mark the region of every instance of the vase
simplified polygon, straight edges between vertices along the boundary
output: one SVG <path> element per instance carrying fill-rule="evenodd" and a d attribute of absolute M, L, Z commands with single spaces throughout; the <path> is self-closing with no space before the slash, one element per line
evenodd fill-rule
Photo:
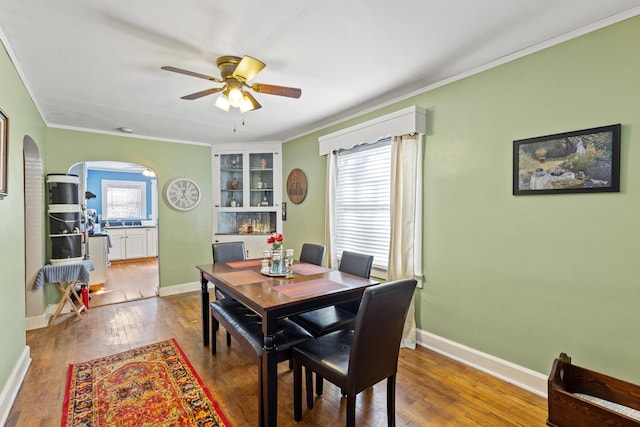
<path fill-rule="evenodd" d="M 272 249 L 271 254 L 271 274 L 282 274 L 284 271 L 283 265 L 284 263 L 283 255 L 283 251 L 282 247 L 277 249 Z"/>

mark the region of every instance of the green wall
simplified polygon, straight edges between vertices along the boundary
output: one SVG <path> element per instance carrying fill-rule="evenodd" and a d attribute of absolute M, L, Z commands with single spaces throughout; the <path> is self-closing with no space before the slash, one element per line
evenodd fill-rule
<path fill-rule="evenodd" d="M 562 350 L 574 358 L 575 363 L 640 383 L 637 361 L 640 356 L 640 288 L 638 278 L 640 187 L 640 151 L 634 148 L 640 141 L 636 129 L 640 128 L 640 56 L 636 53 L 640 40 L 640 18 L 636 17 L 425 93 L 345 123 L 283 144 L 285 171 L 298 167 L 305 171 L 312 186 L 325 180 L 324 159 L 318 156 L 318 136 L 415 104 L 428 109 L 428 131 L 425 148 L 423 261 L 426 283 L 416 299 L 418 328 L 547 375 L 553 360 Z M 622 123 L 621 193 L 520 196 L 512 196 L 512 148 L 514 140 L 617 123 Z M 324 229 L 324 189 L 315 187 L 302 204 L 291 210 L 284 228 L 288 238 L 299 234 L 317 239 L 316 229 Z"/>
<path fill-rule="evenodd" d="M 8 189 L 9 195 L 0 201 L 0 318 L 2 351 L 0 351 L 0 391 L 4 388 L 26 346 L 25 327 L 25 288 L 24 217 L 23 140 L 25 136 L 30 136 L 37 144 L 42 155 L 44 143 L 45 126 L 2 44 L 0 42 L 0 108 L 9 118 L 8 171 Z"/>
<path fill-rule="evenodd" d="M 211 218 L 212 182 L 211 170 L 212 162 L 210 145 L 205 146 L 173 143 L 68 130 L 49 128 L 47 132 L 47 173 L 66 173 L 72 165 L 79 162 L 103 160 L 122 161 L 140 164 L 155 170 L 158 180 L 158 234 L 160 287 L 165 287 L 199 281 L 199 275 L 194 265 L 211 262 L 212 222 Z M 164 186 L 170 179 L 179 176 L 184 176 L 194 180 L 200 187 L 202 194 L 201 203 L 194 209 L 187 212 L 180 212 L 168 208 L 163 199 L 162 193 Z"/>

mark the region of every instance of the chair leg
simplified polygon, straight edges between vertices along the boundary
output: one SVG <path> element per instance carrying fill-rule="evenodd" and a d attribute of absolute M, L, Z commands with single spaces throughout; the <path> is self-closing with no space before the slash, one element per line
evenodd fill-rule
<path fill-rule="evenodd" d="M 227 332 L 226 335 L 227 347 L 230 347 L 231 345 L 231 336 L 229 332 Z"/>
<path fill-rule="evenodd" d="M 355 427 L 356 425 L 355 421 L 356 409 L 355 407 L 356 403 L 356 396 L 354 395 L 352 396 L 348 395 L 346 399 L 347 399 L 346 426 L 349 427 Z"/>
<path fill-rule="evenodd" d="M 259 356 L 257 360 L 258 366 L 258 385 L 259 391 L 258 395 L 259 399 L 258 401 L 259 407 L 259 421 L 258 425 L 261 427 L 264 427 L 265 423 L 263 406 L 262 403 L 264 400 L 263 390 L 262 373 L 262 362 Z"/>
<path fill-rule="evenodd" d="M 395 427 L 395 403 L 396 381 L 396 375 L 394 374 L 387 378 L 387 409 L 388 427 Z"/>
<path fill-rule="evenodd" d="M 323 377 L 317 374 L 316 375 L 316 395 L 321 396 L 323 393 Z"/>
<path fill-rule="evenodd" d="M 313 390 L 313 386 L 312 371 L 308 368 L 310 367 L 305 366 L 306 389 L 307 405 L 308 408 L 312 410 L 314 402 Z"/>
<path fill-rule="evenodd" d="M 302 417 L 302 366 L 298 362 L 294 360 L 290 360 L 293 366 L 293 387 L 294 409 L 294 420 L 297 422 L 301 421 Z"/>
<path fill-rule="evenodd" d="M 216 346 L 216 342 L 217 332 L 219 325 L 219 323 L 216 318 L 212 315 L 211 314 L 210 329 L 210 347 L 211 353 L 215 355 L 217 350 Z"/>

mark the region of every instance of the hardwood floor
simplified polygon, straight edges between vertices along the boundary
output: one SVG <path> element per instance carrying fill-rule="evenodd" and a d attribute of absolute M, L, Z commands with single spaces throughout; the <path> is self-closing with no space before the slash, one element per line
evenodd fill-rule
<path fill-rule="evenodd" d="M 89 308 L 146 298 L 155 297 L 159 283 L 158 266 L 158 258 L 145 258 L 124 261 L 113 261 L 108 268 L 108 278 L 106 283 L 102 285 L 100 289 L 91 291 L 89 304 Z"/>
<path fill-rule="evenodd" d="M 223 328 L 218 333 L 218 353 L 215 357 L 202 345 L 199 292 L 159 298 L 152 298 L 93 308 L 80 319 L 70 314 L 62 315 L 54 326 L 26 332 L 33 361 L 7 420 L 7 426 L 60 426 L 68 364 L 85 361 L 170 338 L 175 338 L 233 426 L 257 426 L 257 368 L 234 341 L 227 349 Z M 423 348 L 415 350 L 401 349 L 397 381 L 396 420 L 398 426 L 544 426 L 547 414 L 545 399 Z M 299 423 L 293 422 L 292 375 L 286 363 L 281 363 L 279 367 L 278 425 L 283 426 L 341 426 L 345 424 L 346 403 L 337 388 L 325 381 L 324 396 L 316 398 L 314 409 L 308 410 L 303 398 L 303 420 Z M 357 399 L 357 426 L 386 426 L 386 382 L 360 393 Z"/>

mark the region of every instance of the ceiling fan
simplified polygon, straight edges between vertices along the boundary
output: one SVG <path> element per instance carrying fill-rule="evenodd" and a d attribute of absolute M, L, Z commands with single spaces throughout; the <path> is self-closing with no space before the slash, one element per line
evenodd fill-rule
<path fill-rule="evenodd" d="M 302 89 L 258 83 L 249 83 L 267 64 L 249 56 L 245 56 L 241 58 L 234 56 L 220 56 L 216 62 L 220 72 L 221 78 L 202 74 L 170 66 L 163 66 L 161 69 L 213 81 L 219 83 L 223 83 L 222 87 L 207 89 L 180 97 L 182 99 L 193 100 L 205 96 L 221 92 L 215 103 L 217 107 L 227 111 L 232 107 L 240 108 L 242 113 L 261 108 L 260 104 L 250 92 L 244 89 L 247 88 L 257 93 L 261 93 L 296 98 L 301 96 Z"/>

